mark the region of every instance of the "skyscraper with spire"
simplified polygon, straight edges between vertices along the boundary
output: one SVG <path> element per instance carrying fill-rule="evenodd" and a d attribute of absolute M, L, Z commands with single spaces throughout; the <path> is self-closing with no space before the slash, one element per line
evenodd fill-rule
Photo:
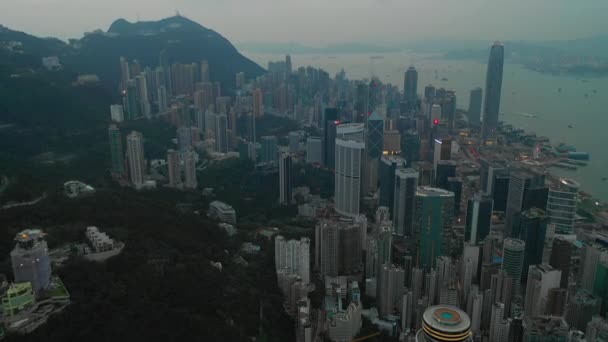
<path fill-rule="evenodd" d="M 485 100 L 484 104 L 482 132 L 482 138 L 485 139 L 493 135 L 497 127 L 500 107 L 501 92 L 503 75 L 504 55 L 504 45 L 499 42 L 495 42 L 491 48 L 486 77 Z"/>

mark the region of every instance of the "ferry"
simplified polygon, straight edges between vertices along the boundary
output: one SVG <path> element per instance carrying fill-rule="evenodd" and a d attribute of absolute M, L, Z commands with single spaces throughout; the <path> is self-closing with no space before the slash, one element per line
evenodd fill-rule
<path fill-rule="evenodd" d="M 524 116 L 524 117 L 531 118 L 535 118 L 536 116 L 537 115 L 522 112 L 520 114 Z"/>

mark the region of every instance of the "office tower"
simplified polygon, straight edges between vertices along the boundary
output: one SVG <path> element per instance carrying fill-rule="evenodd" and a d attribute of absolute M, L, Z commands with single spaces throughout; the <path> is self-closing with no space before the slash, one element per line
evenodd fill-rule
<path fill-rule="evenodd" d="M 447 184 L 445 189 L 454 193 L 454 211 L 455 215 L 459 215 L 461 211 L 463 187 L 463 183 L 461 179 L 457 177 L 447 177 Z"/>
<path fill-rule="evenodd" d="M 448 191 L 441 189 L 429 187 L 419 187 L 415 196 L 415 233 L 420 235 L 418 253 L 419 251 L 419 266 L 427 270 L 433 268 L 437 257 L 448 255 L 452 241 L 453 233 L 452 229 L 453 217 L 453 208 L 454 194 Z"/>
<path fill-rule="evenodd" d="M 509 238 L 504 240 L 503 245 L 503 261 L 501 269 L 512 279 L 511 298 L 515 298 L 519 296 L 521 292 L 520 289 L 523 267 L 526 244 L 523 240 Z"/>
<path fill-rule="evenodd" d="M 261 162 L 263 163 L 276 162 L 278 157 L 277 136 L 261 136 Z"/>
<path fill-rule="evenodd" d="M 482 158 L 480 160 L 480 183 L 481 191 L 487 194 L 492 195 L 494 192 L 495 180 L 497 175 L 508 173 L 508 167 L 499 162 Z"/>
<path fill-rule="evenodd" d="M 380 198 L 379 202 L 380 206 L 385 206 L 389 208 L 393 208 L 395 180 L 395 173 L 398 168 L 406 168 L 406 162 L 403 158 L 396 156 L 383 156 L 380 160 L 379 180 L 380 182 Z"/>
<path fill-rule="evenodd" d="M 435 186 L 439 188 L 446 189 L 447 191 L 448 185 L 448 179 L 456 176 L 457 162 L 452 160 L 440 160 L 437 164 L 435 174 Z"/>
<path fill-rule="evenodd" d="M 493 190 L 494 210 L 499 211 L 505 212 L 507 207 L 508 194 L 510 181 L 510 177 L 508 173 L 504 172 L 506 173 L 495 177 Z"/>
<path fill-rule="evenodd" d="M 520 213 L 515 216 L 513 235 L 524 241 L 526 245 L 525 248 L 523 269 L 525 273 L 529 266 L 541 264 L 542 262 L 547 226 L 547 220 L 543 210 L 533 208 Z M 524 281 L 526 280 L 528 274 L 521 274 Z"/>
<path fill-rule="evenodd" d="M 384 131 L 385 125 L 384 120 L 375 110 L 367 119 L 367 136 L 368 156 L 373 159 L 377 159 L 381 157 L 383 152 L 384 142 Z"/>
<path fill-rule="evenodd" d="M 40 230 L 32 230 L 28 229 L 20 232 L 14 237 L 15 246 L 10 253 L 12 267 L 15 282 L 30 282 L 35 293 L 37 294 L 42 290 L 48 289 L 51 284 L 51 263 L 48 252 L 48 248 L 44 233 Z"/>
<path fill-rule="evenodd" d="M 512 233 L 513 229 L 514 218 L 517 213 L 529 209 L 534 201 L 530 199 L 535 196 L 529 196 L 530 190 L 536 187 L 544 184 L 544 175 L 538 174 L 531 172 L 512 172 L 510 175 L 508 195 L 505 216 L 505 223 L 504 234 L 505 238 L 514 237 Z M 543 208 L 546 206 L 542 206 L 539 208 Z"/>
<path fill-rule="evenodd" d="M 564 178 L 549 187 L 547 206 L 547 214 L 550 224 L 555 224 L 556 228 L 556 233 L 561 234 L 570 234 L 573 232 L 574 220 L 576 215 L 578 196 L 578 190 L 580 186 L 578 183 L 570 179 Z"/>
<path fill-rule="evenodd" d="M 402 236 L 413 236 L 414 230 L 414 200 L 418 185 L 418 171 L 410 168 L 406 169 L 400 169 L 395 170 L 394 192 L 393 215 L 393 219 L 395 231 L 396 234 Z"/>
<path fill-rule="evenodd" d="M 550 265 L 544 264 L 531 266 L 529 268 L 526 286 L 525 308 L 525 315 L 532 318 L 541 315 L 548 314 L 547 307 L 548 302 L 549 290 L 555 288 L 559 288 L 559 284 L 561 279 L 561 271 L 553 269 Z"/>
<path fill-rule="evenodd" d="M 433 129 L 437 127 L 441 122 L 442 118 L 442 113 L 441 106 L 438 104 L 432 104 L 430 107 L 430 120 L 428 126 L 429 126 Z"/>
<path fill-rule="evenodd" d="M 426 273 L 424 289 L 424 294 L 428 302 L 426 303 L 429 305 L 434 305 L 437 301 L 438 274 L 433 268 L 427 273 Z"/>
<path fill-rule="evenodd" d="M 565 320 L 561 317 L 549 316 L 540 316 L 526 319 L 523 326 L 523 341 L 537 341 L 541 342 L 548 341 L 565 342 L 569 341 L 569 327 Z"/>
<path fill-rule="evenodd" d="M 442 305 L 432 306 L 427 308 L 422 315 L 422 328 L 416 333 L 416 342 L 440 342 L 444 341 L 459 342 L 467 342 L 472 341 L 471 336 L 471 321 L 468 315 L 463 311 L 453 306 Z"/>
<path fill-rule="evenodd" d="M 280 204 L 290 205 L 292 201 L 292 159 L 291 155 L 287 154 L 282 154 L 279 161 L 279 180 Z"/>
<path fill-rule="evenodd" d="M 596 273 L 595 280 L 593 288 L 593 294 L 600 298 L 602 302 L 602 309 L 601 314 L 605 316 L 608 309 L 608 260 L 604 260 L 599 262 L 596 269 Z"/>
<path fill-rule="evenodd" d="M 313 164 L 317 163 L 318 164 L 322 164 L 323 160 L 323 143 L 321 137 L 316 137 L 312 136 L 307 138 L 306 145 L 306 162 Z"/>
<path fill-rule="evenodd" d="M 306 238 L 302 238 L 299 240 L 287 240 L 282 236 L 278 235 L 275 239 L 275 266 L 276 270 L 286 270 L 290 273 L 298 275 L 304 283 L 310 283 L 310 239 Z"/>
<path fill-rule="evenodd" d="M 447 128 L 451 131 L 454 127 L 456 116 L 456 96 L 454 90 L 447 90 L 443 96 L 441 100 L 441 106 L 442 118 L 447 124 Z"/>
<path fill-rule="evenodd" d="M 185 179 L 184 185 L 186 189 L 196 189 L 198 185 L 197 181 L 196 168 L 196 152 L 192 151 L 189 151 L 184 154 L 184 181 Z"/>
<path fill-rule="evenodd" d="M 120 123 L 120 122 L 124 121 L 123 105 L 112 105 L 110 106 L 111 118 L 112 122 Z"/>
<path fill-rule="evenodd" d="M 215 115 L 216 122 L 215 120 L 215 143 L 216 151 L 220 153 L 228 153 L 228 145 L 227 122 L 227 117 L 225 114 Z"/>
<path fill-rule="evenodd" d="M 468 200 L 465 233 L 465 241 L 469 241 L 473 244 L 476 244 L 484 240 L 490 231 L 492 222 L 493 199 L 489 196 L 478 193 Z"/>
<path fill-rule="evenodd" d="M 365 122 L 366 119 L 369 120 L 369 86 L 365 83 L 361 83 L 357 84 L 356 90 L 355 109 L 356 113 L 355 122 Z"/>
<path fill-rule="evenodd" d="M 408 331 L 412 328 L 412 324 L 414 311 L 413 292 L 405 290 L 405 292 L 401 300 L 401 331 Z M 406 272 L 407 275 L 407 271 Z"/>
<path fill-rule="evenodd" d="M 140 132 L 132 131 L 127 137 L 127 156 L 129 169 L 130 179 L 131 183 L 138 189 L 143 186 L 145 169 L 145 165 L 143 141 L 143 136 Z"/>
<path fill-rule="evenodd" d="M 338 112 L 337 108 L 326 108 L 324 114 L 324 165 L 329 169 L 334 169 L 335 159 L 335 148 L 337 131 L 337 127 L 340 122 L 338 118 Z"/>
<path fill-rule="evenodd" d="M 334 199 L 336 212 L 344 216 L 353 217 L 359 214 L 360 201 L 361 195 L 361 181 L 362 171 L 365 149 L 365 144 L 358 141 L 337 139 L 335 143 L 335 186 Z"/>
<path fill-rule="evenodd" d="M 121 133 L 119 129 L 115 124 L 111 124 L 108 130 L 110 143 L 111 155 L 111 170 L 113 174 L 120 175 L 124 175 L 124 157 L 122 141 L 122 137 Z"/>
<path fill-rule="evenodd" d="M 574 296 L 571 296 L 568 301 L 566 316 L 566 320 L 572 329 L 577 329 L 581 331 L 585 331 L 589 322 L 591 321 L 593 316 L 600 314 L 601 304 L 601 300 L 590 292 L 583 289 L 579 289 Z"/>
<path fill-rule="evenodd" d="M 592 293 L 596 278 L 598 266 L 599 262 L 608 261 L 608 253 L 605 247 L 596 243 L 588 243 L 583 246 L 581 253 L 579 267 L 579 272 L 577 281 L 577 285 L 586 290 Z"/>
<path fill-rule="evenodd" d="M 500 106 L 504 58 L 504 45 L 496 41 L 491 48 L 490 53 L 486 77 L 485 97 L 484 106 L 482 130 L 482 138 L 486 139 L 494 134 L 498 124 Z"/>
<path fill-rule="evenodd" d="M 415 109 L 415 105 L 417 101 L 417 92 L 418 74 L 416 70 L 412 65 L 406 71 L 404 75 L 404 98 L 407 103 L 410 110 Z"/>
<path fill-rule="evenodd" d="M 437 171 L 437 166 L 439 161 L 444 160 L 451 160 L 452 138 L 445 138 L 443 139 L 435 139 L 433 147 L 433 168 L 436 175 Z"/>
<path fill-rule="evenodd" d="M 474 89 L 470 93 L 470 97 L 468 113 L 468 120 L 470 126 L 480 126 L 481 113 L 483 98 L 483 89 L 479 87 Z"/>
<path fill-rule="evenodd" d="M 169 187 L 176 188 L 180 187 L 182 182 L 181 179 L 180 165 L 178 152 L 172 149 L 167 151 L 168 179 L 169 177 Z"/>
<path fill-rule="evenodd" d="M 381 317 L 386 317 L 393 314 L 397 305 L 398 301 L 402 298 L 404 290 L 404 285 L 403 287 L 405 273 L 403 269 L 394 265 L 384 264 L 381 269 L 381 273 L 377 276 L 380 278 L 379 287 L 380 285 L 379 293 L 379 297 L 377 297 L 378 303 L 378 312 Z"/>

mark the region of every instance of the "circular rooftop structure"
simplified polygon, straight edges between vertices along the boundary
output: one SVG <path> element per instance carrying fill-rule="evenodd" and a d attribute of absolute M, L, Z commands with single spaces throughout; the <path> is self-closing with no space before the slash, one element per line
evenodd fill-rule
<path fill-rule="evenodd" d="M 417 335 L 417 341 L 422 342 L 436 342 L 445 341 L 458 342 L 471 341 L 471 331 L 470 333 L 471 322 L 469 317 L 464 311 L 452 306 L 438 305 L 427 308 L 422 317 L 422 328 Z"/>

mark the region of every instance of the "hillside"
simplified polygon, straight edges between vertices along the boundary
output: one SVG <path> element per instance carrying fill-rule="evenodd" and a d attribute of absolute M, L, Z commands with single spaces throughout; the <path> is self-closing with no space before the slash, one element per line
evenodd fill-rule
<path fill-rule="evenodd" d="M 116 20 L 105 33 L 99 32 L 85 35 L 81 40 L 71 41 L 72 48 L 64 58 L 69 65 L 75 70 L 82 73 L 95 73 L 101 77 L 104 84 L 115 86 L 120 80 L 119 58 L 123 56 L 129 59 L 137 59 L 143 66 L 157 67 L 159 60 L 159 51 L 167 49 L 170 63 L 189 63 L 207 60 L 210 66 L 210 80 L 221 82 L 223 90 L 229 92 L 234 88 L 235 74 L 242 71 L 249 77 L 257 77 L 263 73 L 263 69 L 259 66 L 239 53 L 229 41 L 218 33 L 181 16 L 176 16 L 158 21 L 142 22 L 131 23 L 123 19 Z"/>

